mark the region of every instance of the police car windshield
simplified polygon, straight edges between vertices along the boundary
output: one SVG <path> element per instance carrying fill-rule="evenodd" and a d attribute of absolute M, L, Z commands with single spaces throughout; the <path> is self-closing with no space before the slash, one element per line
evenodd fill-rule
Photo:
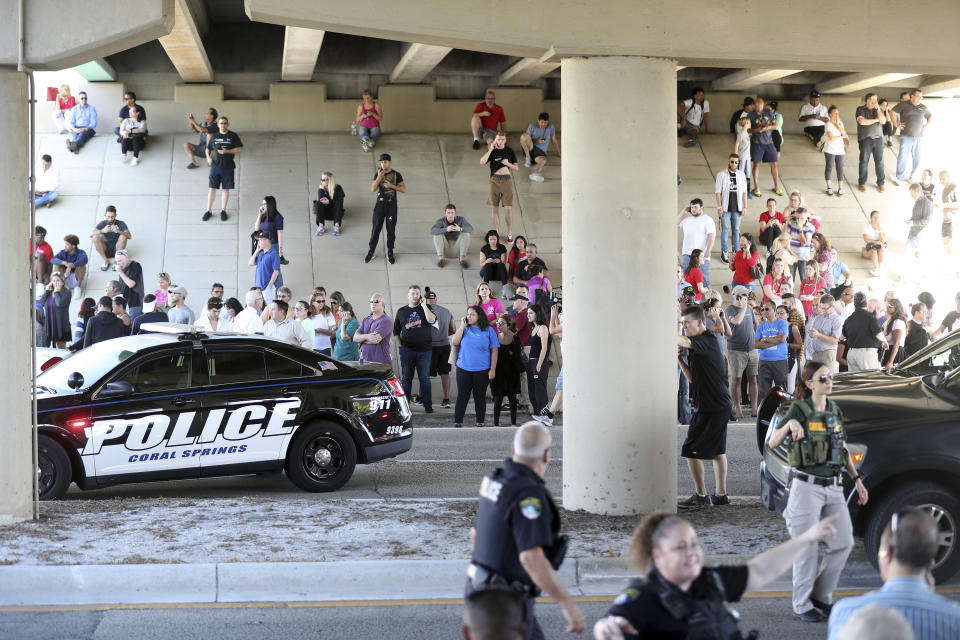
<path fill-rule="evenodd" d="M 58 363 L 40 374 L 37 379 L 37 384 L 60 391 L 73 392 L 67 383 L 68 377 L 74 372 L 79 372 L 84 378 L 83 388 L 88 387 L 99 380 L 116 366 L 136 353 L 137 348 L 129 343 L 129 339 L 120 338 L 94 344 L 79 351 L 69 358 Z"/>
<path fill-rule="evenodd" d="M 942 369 L 952 370 L 960 365 L 960 330 L 953 332 L 930 344 L 908 357 L 899 365 L 894 368 L 894 372 L 909 376 L 924 375 L 935 373 Z"/>

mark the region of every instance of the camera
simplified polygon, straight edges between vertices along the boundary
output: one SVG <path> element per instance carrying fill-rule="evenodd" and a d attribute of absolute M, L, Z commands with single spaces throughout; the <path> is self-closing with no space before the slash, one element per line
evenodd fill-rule
<path fill-rule="evenodd" d="M 558 309 L 558 313 L 562 313 L 562 287 L 558 286 L 553 288 L 549 298 L 550 302 L 550 307 L 557 305 Z"/>

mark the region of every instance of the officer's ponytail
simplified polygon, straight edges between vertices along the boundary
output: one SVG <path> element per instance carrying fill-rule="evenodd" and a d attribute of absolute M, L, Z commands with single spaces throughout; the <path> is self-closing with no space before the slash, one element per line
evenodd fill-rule
<path fill-rule="evenodd" d="M 816 360 L 807 360 L 804 365 L 801 372 L 801 379 L 802 383 L 798 386 L 796 396 L 799 399 L 806 399 L 810 397 L 812 391 L 809 385 L 812 381 L 816 372 L 827 365 Z"/>
<path fill-rule="evenodd" d="M 651 569 L 651 554 L 658 540 L 666 536 L 668 530 L 679 524 L 690 524 L 687 520 L 676 515 L 664 512 L 654 512 L 644 517 L 637 526 L 633 532 L 628 553 L 630 565 L 644 573 Z"/>

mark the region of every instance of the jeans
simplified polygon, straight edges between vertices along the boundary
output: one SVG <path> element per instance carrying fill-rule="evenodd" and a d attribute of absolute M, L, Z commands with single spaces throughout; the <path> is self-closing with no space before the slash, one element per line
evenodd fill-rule
<path fill-rule="evenodd" d="M 859 140 L 859 168 L 858 185 L 866 185 L 868 176 L 868 166 L 871 155 L 873 156 L 875 170 L 878 186 L 883 186 L 885 177 L 883 158 L 883 151 L 884 147 L 882 137 Z"/>
<path fill-rule="evenodd" d="M 377 126 L 369 128 L 362 126 L 358 126 L 358 135 L 361 139 L 365 137 L 368 137 L 375 142 L 378 138 L 381 132 L 381 128 Z"/>
<path fill-rule="evenodd" d="M 897 161 L 896 179 L 901 181 L 905 180 L 920 170 L 921 150 L 921 146 L 922 138 L 918 136 L 911 136 L 901 135 L 901 141 Z M 906 168 L 908 157 L 912 155 L 912 166 L 911 171 L 908 175 Z"/>
<path fill-rule="evenodd" d="M 678 423 L 688 425 L 692 417 L 689 402 L 689 385 L 687 380 L 679 366 L 678 367 L 679 386 L 678 391 Z"/>
<path fill-rule="evenodd" d="M 471 393 L 474 399 L 476 423 L 481 425 L 484 421 L 486 406 L 486 390 L 489 383 L 489 369 L 478 371 L 469 371 L 456 367 L 457 398 L 455 408 L 454 423 L 462 424 Z"/>
<path fill-rule="evenodd" d="M 826 181 L 830 181 L 832 172 L 835 165 L 838 183 L 844 181 L 844 162 L 845 154 L 832 154 L 824 152 L 825 164 L 825 171 L 824 176 Z"/>
<path fill-rule="evenodd" d="M 792 279 L 797 279 L 802 280 L 805 276 L 805 265 L 807 260 L 803 258 L 798 258 L 790 267 L 790 271 Z"/>
<path fill-rule="evenodd" d="M 58 196 L 58 190 L 50 190 L 43 195 L 35 197 L 35 208 L 45 205 L 55 200 Z"/>
<path fill-rule="evenodd" d="M 132 135 L 127 138 L 123 138 L 121 141 L 121 153 L 125 154 L 131 150 L 133 153 L 134 157 L 139 157 L 140 151 L 145 147 L 145 137 L 141 135 Z"/>
<path fill-rule="evenodd" d="M 420 393 L 425 409 L 432 409 L 432 397 L 429 373 L 432 356 L 432 350 L 420 351 L 414 351 L 402 345 L 399 348 L 399 353 L 401 368 L 401 382 L 404 392 L 408 398 L 411 397 L 412 383 L 415 371 L 420 384 Z"/>
<path fill-rule="evenodd" d="M 142 304 L 137 306 L 129 306 L 127 310 L 129 316 L 132 324 L 133 320 L 135 320 L 138 316 L 142 315 Z"/>
<path fill-rule="evenodd" d="M 95 134 L 95 130 L 86 130 L 79 133 L 70 132 L 69 136 L 72 142 L 76 144 L 78 148 L 82 148 Z"/>
<path fill-rule="evenodd" d="M 704 284 L 707 289 L 711 288 L 709 275 L 710 263 L 709 258 L 706 258 L 700 268 L 704 278 Z M 684 272 L 686 271 L 690 261 L 690 255 L 684 254 L 682 257 L 682 263 L 681 267 Z"/>
<path fill-rule="evenodd" d="M 735 245 L 739 241 L 742 213 L 738 212 L 725 211 L 720 218 L 721 226 L 721 248 L 723 252 L 728 252 L 728 234 L 731 230 L 731 222 L 732 224 L 732 240 Z"/>

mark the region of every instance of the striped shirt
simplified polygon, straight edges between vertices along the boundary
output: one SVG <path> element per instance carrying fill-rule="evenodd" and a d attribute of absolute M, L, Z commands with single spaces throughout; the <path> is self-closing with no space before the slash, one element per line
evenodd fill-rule
<path fill-rule="evenodd" d="M 802 229 L 798 227 L 793 219 L 788 220 L 787 229 L 791 238 L 790 244 L 795 255 L 802 260 L 809 258 L 811 248 L 810 239 L 815 231 L 814 225 L 808 221 L 804 225 Z"/>
<path fill-rule="evenodd" d="M 914 631 L 915 640 L 955 640 L 960 637 L 960 604 L 932 592 L 923 578 L 905 577 L 897 577 L 887 581 L 881 589 L 861 596 L 841 599 L 833 608 L 829 620 L 829 640 L 837 640 L 840 631 L 848 619 L 858 609 L 872 603 L 893 608 L 901 612 Z"/>

